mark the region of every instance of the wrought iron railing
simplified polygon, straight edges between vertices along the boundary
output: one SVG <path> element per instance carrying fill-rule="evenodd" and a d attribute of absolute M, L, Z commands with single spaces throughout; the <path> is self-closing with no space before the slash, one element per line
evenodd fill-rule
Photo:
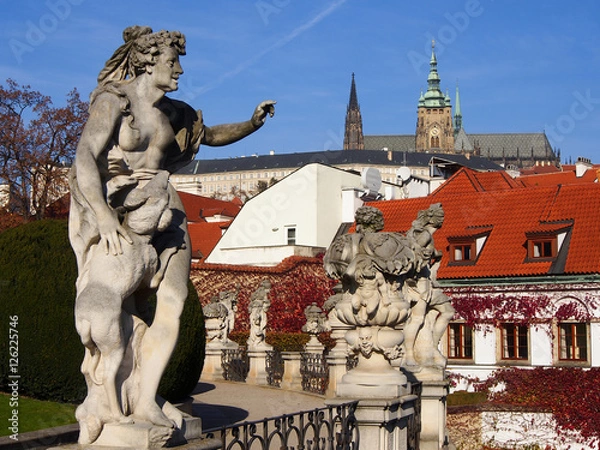
<path fill-rule="evenodd" d="M 284 361 L 281 354 L 278 350 L 272 350 L 266 352 L 266 363 L 267 381 L 270 386 L 280 387 L 283 376 L 284 370 Z"/>
<path fill-rule="evenodd" d="M 328 387 L 329 377 L 329 369 L 325 355 L 316 353 L 302 352 L 301 355 L 301 365 L 300 372 L 302 376 L 302 380 L 301 383 L 303 391 L 315 393 L 323 395 Z"/>
<path fill-rule="evenodd" d="M 223 376 L 225 380 L 236 381 L 245 381 L 249 370 L 249 360 L 246 349 L 243 346 L 236 349 L 226 349 L 222 350 L 222 359 L 221 363 L 223 368 Z"/>
<path fill-rule="evenodd" d="M 343 404 L 266 419 L 259 421 L 248 422 L 212 430 L 206 430 L 206 438 L 220 438 L 222 443 L 222 450 L 313 450 L 359 450 L 359 432 L 354 414 L 358 401 Z"/>

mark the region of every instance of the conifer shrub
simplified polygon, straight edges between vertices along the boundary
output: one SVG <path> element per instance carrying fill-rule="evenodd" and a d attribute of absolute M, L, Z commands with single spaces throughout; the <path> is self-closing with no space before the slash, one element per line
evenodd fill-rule
<path fill-rule="evenodd" d="M 75 258 L 69 243 L 66 220 L 45 220 L 28 223 L 5 231 L 0 234 L 0 327 L 3 338 L 9 335 L 9 328 L 17 330 L 18 344 L 17 361 L 8 359 L 10 349 L 6 338 L 0 339 L 0 388 L 8 392 L 8 384 L 16 380 L 9 375 L 18 375 L 19 394 L 41 399 L 68 402 L 82 401 L 86 392 L 85 382 L 80 370 L 84 349 L 75 328 L 74 317 L 75 285 L 77 270 Z M 17 319 L 9 323 L 9 317 Z"/>
<path fill-rule="evenodd" d="M 40 399 L 67 402 L 81 402 L 86 394 L 85 379 L 79 370 L 85 351 L 74 326 L 75 281 L 77 276 L 76 260 L 68 239 L 68 229 L 66 220 L 44 220 L 28 223 L 0 233 L 0 331 L 5 338 L 0 340 L 0 391 L 13 392 L 14 381 L 18 379 L 18 393 Z M 197 384 L 204 360 L 204 325 L 201 307 L 196 293 L 190 282 L 188 298 L 182 316 L 178 343 L 159 388 L 159 393 L 169 400 L 177 400 L 189 394 Z M 12 332 L 16 339 L 8 340 L 9 330 L 17 330 Z"/>

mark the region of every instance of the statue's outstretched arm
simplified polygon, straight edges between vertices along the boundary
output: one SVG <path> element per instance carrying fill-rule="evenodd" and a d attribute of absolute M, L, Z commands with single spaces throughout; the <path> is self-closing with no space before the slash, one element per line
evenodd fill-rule
<path fill-rule="evenodd" d="M 221 146 L 230 144 L 239 140 L 247 136 L 260 128 L 265 122 L 267 115 L 273 117 L 275 110 L 274 106 L 276 102 L 272 100 L 268 100 L 260 103 L 256 108 L 250 120 L 244 122 L 218 125 L 209 127 L 205 125 L 204 136 L 202 140 L 202 144 L 213 146 Z"/>

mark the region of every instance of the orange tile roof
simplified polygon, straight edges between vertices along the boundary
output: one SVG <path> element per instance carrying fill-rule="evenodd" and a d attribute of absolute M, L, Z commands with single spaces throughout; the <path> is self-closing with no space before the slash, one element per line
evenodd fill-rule
<path fill-rule="evenodd" d="M 537 233 L 557 232 L 570 227 L 571 231 L 570 239 L 566 239 L 564 245 L 569 245 L 563 274 L 585 274 L 600 273 L 600 184 L 594 183 L 557 186 L 519 186 L 506 182 L 503 188 L 496 189 L 502 184 L 493 184 L 490 190 L 483 189 L 481 184 L 473 183 L 473 173 L 467 169 L 463 169 L 428 197 L 368 203 L 384 212 L 385 231 L 407 232 L 420 209 L 427 209 L 431 203 L 441 203 L 445 212 L 445 223 L 434 235 L 435 247 L 445 252 L 437 275 L 439 279 L 485 278 L 531 276 L 541 276 L 549 273 L 552 261 L 527 262 L 527 236 Z M 449 265 L 449 238 L 473 237 L 488 232 L 488 237 L 474 265 Z"/>
<path fill-rule="evenodd" d="M 188 222 L 204 222 L 206 217 L 211 217 L 219 214 L 230 217 L 235 217 L 241 208 L 240 202 L 219 200 L 207 197 L 195 195 L 178 191 L 178 194 L 184 206 Z"/>
<path fill-rule="evenodd" d="M 596 182 L 598 175 L 595 169 L 589 169 L 581 177 L 577 177 L 575 170 L 567 170 L 560 172 L 548 173 L 542 174 L 524 175 L 517 178 L 526 186 L 543 186 L 572 184 L 577 183 L 579 184 L 592 183 Z"/>
<path fill-rule="evenodd" d="M 222 236 L 223 230 L 225 228 L 231 223 L 229 222 L 197 222 L 188 224 L 188 230 L 192 247 L 192 258 L 202 261 L 205 259 L 214 248 Z"/>

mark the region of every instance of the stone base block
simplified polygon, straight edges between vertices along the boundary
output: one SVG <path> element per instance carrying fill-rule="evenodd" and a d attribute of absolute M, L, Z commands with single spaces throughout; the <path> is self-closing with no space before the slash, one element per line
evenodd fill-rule
<path fill-rule="evenodd" d="M 336 390 L 336 396 L 344 398 L 378 398 L 383 399 L 400 397 L 407 394 L 407 389 L 406 385 L 393 384 L 383 385 L 369 385 L 361 384 L 339 383 Z"/>
<path fill-rule="evenodd" d="M 189 417 L 185 417 L 182 424 L 181 429 L 175 429 L 157 426 L 146 422 L 137 422 L 133 424 L 107 424 L 94 444 L 98 446 L 133 448 L 147 449 L 155 447 L 162 447 L 185 444 L 189 440 L 200 438 L 202 433 L 202 424 L 200 418 Z"/>
<path fill-rule="evenodd" d="M 131 424 L 109 424 L 105 425 L 99 437 L 93 444 L 80 446 L 76 444 L 58 447 L 54 449 L 68 450 L 75 449 L 103 450 L 148 449 L 170 447 L 188 450 L 196 449 L 201 450 L 217 449 L 221 448 L 220 441 L 215 439 L 202 439 L 202 424 L 201 419 L 185 415 L 180 429 L 156 426 L 147 422 L 141 421 Z"/>

